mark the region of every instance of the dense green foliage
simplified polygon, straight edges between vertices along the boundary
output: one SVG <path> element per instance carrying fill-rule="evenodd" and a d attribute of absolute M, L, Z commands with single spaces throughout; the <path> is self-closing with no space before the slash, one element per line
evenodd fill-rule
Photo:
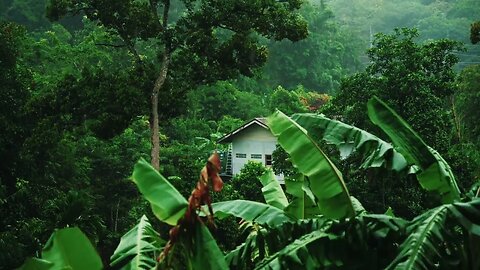
<path fill-rule="evenodd" d="M 179 269 L 288 269 L 295 267 L 310 269 L 353 269 L 429 269 L 433 267 L 441 269 L 476 269 L 480 264 L 476 242 L 479 236 L 480 199 L 456 193 L 457 197 L 448 196 L 458 190 L 453 177 L 451 183 L 445 184 L 445 176 L 452 173 L 444 170 L 433 173 L 431 167 L 444 161 L 438 153 L 431 159 L 431 154 L 437 152 L 425 145 L 431 152 L 421 150 L 423 142 L 407 123 L 377 97 L 368 100 L 369 117 L 393 140 L 393 145 L 414 170 L 419 182 L 428 190 L 451 199 L 448 203 L 433 208 L 409 221 L 386 214 L 370 215 L 355 198 L 350 197 L 341 179 L 335 179 L 339 173 L 335 166 L 325 155 L 303 127 L 279 111 L 269 117 L 268 124 L 285 150 L 292 158 L 292 163 L 303 175 L 304 180 L 286 181 L 287 191 L 294 197 L 290 203 L 270 170 L 259 179 L 263 186 L 262 192 L 268 204 L 242 200 L 224 201 L 210 205 L 208 198 L 203 205 L 193 208 L 196 192 L 201 190 L 201 179 L 187 202 L 168 181 L 144 160 L 140 160 L 135 167 L 132 179 L 147 200 L 160 221 L 177 225 L 170 230 L 170 240 L 164 245 L 144 215 L 135 227 L 122 237 L 122 241 L 112 257 L 112 265 L 138 269 L 168 269 L 172 267 Z M 205 225 L 212 222 L 208 215 L 214 213 L 220 219 L 230 216 L 242 218 L 250 233 L 242 244 L 224 255 Z M 51 262 L 35 258 L 27 260 L 23 267 L 27 269 L 43 268 L 52 269 L 51 263 L 63 263 L 62 257 L 57 257 Z M 306 204 L 298 202 L 312 196 L 312 205 L 318 212 L 312 216 L 300 215 L 291 215 L 293 208 L 306 210 Z M 59 250 L 50 251 L 48 242 L 42 259 L 50 259 L 49 254 L 59 254 Z M 98 256 L 89 250 L 83 263 L 97 260 Z M 215 181 L 208 163 L 203 169 L 209 176 L 206 182 Z M 64 256 L 71 256 L 73 245 L 62 248 Z M 304 149 L 311 159 L 300 158 L 298 149 Z M 82 269 L 73 258 L 68 261 L 73 269 Z M 331 136 L 339 139 L 343 136 L 342 132 L 330 132 Z M 164 246 L 157 263 L 154 259 L 160 247 Z M 327 178 L 317 177 L 316 170 L 322 170 Z M 368 148 L 357 148 L 359 154 L 368 153 Z M 74 248 L 91 250 L 87 243 Z M 205 216 L 188 221 L 191 214 Z M 348 205 L 354 208 L 351 212 L 342 210 Z M 296 183 L 309 182 L 299 189 Z M 406 134 L 402 141 L 397 134 Z M 319 130 L 326 130 L 325 125 L 320 125 Z M 296 185 L 299 192 L 292 192 Z M 311 160 L 323 160 L 318 164 Z M 325 119 L 333 124 L 337 121 Z M 339 181 L 344 188 L 338 188 Z M 205 195 L 210 198 L 207 188 Z M 332 209 L 341 210 L 335 213 Z"/>
<path fill-rule="evenodd" d="M 448 113 L 445 109 L 445 99 L 453 94 L 455 90 L 453 67 L 457 59 L 451 52 L 459 47 L 454 41 L 440 40 L 423 44 L 417 44 L 414 39 L 419 35 L 415 30 L 401 29 L 390 35 L 378 34 L 375 40 L 374 45 L 368 52 L 371 62 L 365 72 L 359 73 L 344 81 L 338 94 L 332 104 L 334 109 L 329 115 L 341 115 L 345 121 L 362 128 L 368 128 L 368 122 L 366 118 L 366 102 L 371 96 L 375 95 L 386 101 L 390 105 L 413 126 L 416 131 L 435 148 L 443 152 L 448 148 L 451 128 Z"/>
<path fill-rule="evenodd" d="M 413 248 L 418 239 L 406 239 L 407 235 L 427 239 L 426 246 L 441 242 L 460 252 L 473 238 L 465 237 L 470 216 L 462 216 L 463 210 L 475 216 L 479 203 L 467 199 L 477 194 L 480 175 L 480 134 L 478 122 L 480 68 L 480 47 L 478 41 L 478 4 L 476 0 L 446 1 L 409 0 L 396 1 L 300 1 L 170 1 L 168 26 L 164 28 L 162 20 L 167 1 L 126 1 L 0 0 L 0 269 L 12 269 L 21 265 L 25 257 L 40 253 L 54 228 L 79 227 L 96 247 L 104 266 L 116 260 L 120 265 L 135 255 L 150 266 L 167 239 L 170 226 L 157 220 L 158 211 L 152 210 L 129 179 L 135 162 L 141 158 L 150 161 L 151 139 L 151 92 L 160 71 L 166 43 L 171 45 L 171 62 L 163 90 L 159 92 L 160 173 L 185 199 L 190 195 L 208 156 L 215 150 L 226 151 L 228 146 L 216 144 L 217 139 L 254 117 L 267 116 L 279 109 L 287 115 L 298 114 L 291 118 L 306 130 L 310 140 L 319 146 L 327 158 L 338 170 L 341 178 L 328 178 L 334 187 L 344 186 L 373 215 L 357 216 L 346 221 L 314 219 L 323 209 L 315 204 L 326 197 L 309 178 L 299 175 L 291 162 L 304 163 L 280 148 L 274 153 L 274 168 L 289 177 L 281 188 L 269 180 L 257 181 L 265 170 L 260 164 L 248 164 L 239 175 L 224 183 L 223 192 L 211 195 L 218 206 L 216 228 L 209 233 L 201 225 L 193 229 L 190 239 L 215 239 L 232 269 L 260 265 L 261 258 L 270 258 L 261 265 L 296 265 L 295 256 L 309 252 L 308 263 L 317 266 L 318 260 L 310 250 L 327 251 L 328 263 L 344 263 L 345 267 L 362 265 L 360 260 L 379 261 L 377 267 L 400 264 L 416 265 L 405 252 L 395 259 L 399 246 Z M 413 168 L 403 152 L 392 145 L 398 142 L 369 121 L 366 103 L 375 94 L 409 123 L 424 143 L 438 150 Z M 417 181 L 417 175 L 405 171 L 427 170 L 439 152 L 443 157 L 439 167 L 449 164 L 463 202 L 439 205 L 442 195 L 425 191 L 431 181 Z M 337 191 L 343 202 L 350 202 L 358 215 L 356 200 Z M 346 251 L 339 257 L 331 257 L 332 245 Z M 429 225 L 436 240 L 420 232 Z M 391 208 L 397 217 L 376 216 Z M 202 254 L 216 245 L 209 244 L 194 254 Z M 173 251 L 185 263 L 188 255 Z M 56 22 L 47 20 L 46 8 L 51 20 L 70 14 Z M 429 190 L 446 190 L 444 183 Z M 393 30 L 398 27 L 414 27 L 418 29 Z M 464 52 L 457 42 L 467 42 Z M 238 224 L 241 218 L 247 219 L 239 229 Z M 354 236 L 346 240 L 344 232 Z"/>

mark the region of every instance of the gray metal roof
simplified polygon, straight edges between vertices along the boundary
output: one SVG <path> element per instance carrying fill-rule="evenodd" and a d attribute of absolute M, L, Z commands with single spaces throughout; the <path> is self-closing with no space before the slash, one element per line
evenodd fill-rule
<path fill-rule="evenodd" d="M 269 127 L 267 126 L 267 122 L 266 118 L 262 118 L 258 117 L 260 118 L 255 118 L 247 122 L 238 128 L 229 133 L 225 135 L 216 142 L 221 143 L 230 143 L 235 136 L 244 130 L 253 125 L 257 125 L 268 130 L 269 130 Z"/>

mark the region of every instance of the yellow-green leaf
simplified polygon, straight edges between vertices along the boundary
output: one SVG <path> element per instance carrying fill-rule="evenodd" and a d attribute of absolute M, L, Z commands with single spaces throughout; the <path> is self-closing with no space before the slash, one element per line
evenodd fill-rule
<path fill-rule="evenodd" d="M 135 165 L 132 179 L 146 200 L 150 202 L 154 214 L 159 220 L 172 225 L 176 225 L 178 220 L 183 216 L 188 205 L 187 200 L 156 170 L 148 163 L 142 159 Z"/>
<path fill-rule="evenodd" d="M 268 125 L 282 147 L 290 156 L 293 164 L 300 172 L 308 177 L 310 181 L 310 187 L 317 200 L 321 213 L 330 218 L 340 218 L 353 217 L 355 213 L 349 194 L 341 174 L 329 158 L 323 152 L 315 142 L 308 134 L 307 131 L 283 113 L 277 110 L 274 114 L 268 117 Z"/>

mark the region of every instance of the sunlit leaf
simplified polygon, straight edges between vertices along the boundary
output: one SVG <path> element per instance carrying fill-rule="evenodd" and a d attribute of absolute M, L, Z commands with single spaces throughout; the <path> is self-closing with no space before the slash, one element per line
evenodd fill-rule
<path fill-rule="evenodd" d="M 289 217 L 281 210 L 275 207 L 265 204 L 251 201 L 241 200 L 233 200 L 231 201 L 226 201 L 214 203 L 212 205 L 215 216 L 216 217 L 221 219 L 230 216 L 234 216 L 248 221 L 252 221 L 259 224 L 263 225 L 267 225 L 271 227 L 277 226 L 285 222 L 292 222 L 293 220 Z"/>
<path fill-rule="evenodd" d="M 97 252 L 89 240 L 81 230 L 75 227 L 57 230 L 55 231 L 45 245 L 42 251 L 42 258 L 33 258 L 27 259 L 23 266 L 19 269 L 33 270 L 56 269 L 68 269 L 77 270 L 90 269 L 94 270 L 103 268 L 102 262 Z"/>
<path fill-rule="evenodd" d="M 262 192 L 266 202 L 270 205 L 278 208 L 282 210 L 288 205 L 288 201 L 279 182 L 276 178 L 272 170 L 266 170 L 266 172 L 260 177 L 260 181 L 263 185 Z"/>
<path fill-rule="evenodd" d="M 158 219 L 171 225 L 176 225 L 177 221 L 184 215 L 188 202 L 162 175 L 143 159 L 142 159 L 136 163 L 132 177 L 132 179 L 146 200 L 150 202 L 153 212 Z"/>
<path fill-rule="evenodd" d="M 279 143 L 286 152 L 290 155 L 292 163 L 300 172 L 309 178 L 310 182 L 310 188 L 315 196 L 322 214 L 331 218 L 338 218 L 353 217 L 355 213 L 349 194 L 341 174 L 335 166 L 303 128 L 287 116 L 279 111 L 268 117 L 268 124 L 272 132 L 277 138 Z"/>

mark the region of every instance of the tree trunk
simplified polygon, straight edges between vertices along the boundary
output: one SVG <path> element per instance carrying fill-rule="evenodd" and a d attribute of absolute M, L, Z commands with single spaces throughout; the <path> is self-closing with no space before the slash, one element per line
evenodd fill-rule
<path fill-rule="evenodd" d="M 455 105 L 455 100 L 453 95 L 452 95 L 450 100 L 451 102 L 453 117 L 456 133 L 458 140 L 461 144 L 462 140 L 461 125 L 461 120 L 457 113 Z"/>
<path fill-rule="evenodd" d="M 150 121 L 151 137 L 151 142 L 152 146 L 151 151 L 151 165 L 158 171 L 160 167 L 159 158 L 160 153 L 159 126 L 158 101 L 158 95 L 163 86 L 167 76 L 168 68 L 170 60 L 170 55 L 168 49 L 166 47 L 162 57 L 162 63 L 160 73 L 155 82 L 151 97 L 151 117 Z"/>
<path fill-rule="evenodd" d="M 167 33 L 170 3 L 170 0 L 163 0 L 163 13 L 162 24 L 165 37 L 164 40 L 164 51 L 162 56 L 162 60 L 161 67 L 159 75 L 156 80 L 154 85 L 151 97 L 151 117 L 150 121 L 152 150 L 151 151 L 151 165 L 158 171 L 160 167 L 160 161 L 159 163 L 160 153 L 159 128 L 158 99 L 158 95 L 164 84 L 167 76 L 169 66 L 171 49 L 171 40 L 167 37 L 169 36 Z M 156 6 L 152 0 L 150 3 L 155 14 L 156 14 Z"/>

